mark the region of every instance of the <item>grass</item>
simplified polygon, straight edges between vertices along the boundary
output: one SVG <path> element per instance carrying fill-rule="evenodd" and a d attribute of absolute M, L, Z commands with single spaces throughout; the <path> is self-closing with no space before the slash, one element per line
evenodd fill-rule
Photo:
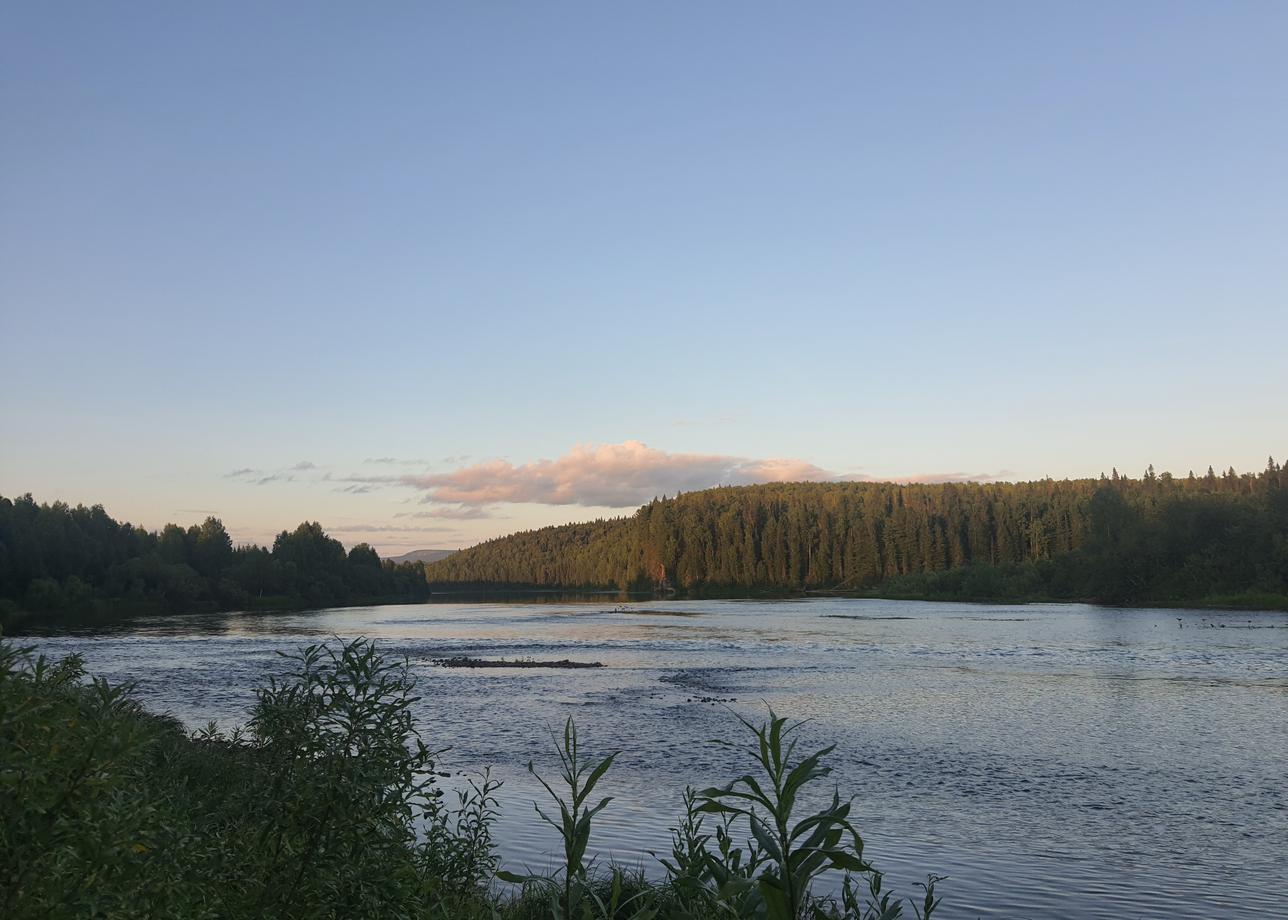
<path fill-rule="evenodd" d="M 685 810 L 672 832 L 672 851 L 658 861 L 656 879 L 615 867 L 599 869 L 587 858 L 596 818 L 612 801 L 597 794 L 617 755 L 589 759 L 571 718 L 554 737 L 559 777 L 547 780 L 535 764 L 528 765 L 550 797 L 536 808 L 562 843 L 562 861 L 548 876 L 517 876 L 500 869 L 494 838 L 499 783 L 484 772 L 451 798 L 438 787 L 442 751 L 429 744 L 410 714 L 417 699 L 406 661 L 388 660 L 367 640 L 311 646 L 287 657 L 287 673 L 261 690 L 247 728 L 225 734 L 212 725 L 190 735 L 177 721 L 149 714 L 132 699 L 129 688 L 89 679 L 74 655 L 56 663 L 0 639 L 0 915 L 10 920 L 33 918 L 458 918 L 462 920 L 682 920 L 889 920 L 910 915 L 929 917 L 939 906 L 932 875 L 916 900 L 893 897 L 865 853 L 847 801 L 835 790 L 823 809 L 800 814 L 802 792 L 828 778 L 830 747 L 798 757 L 795 726 L 770 711 L 763 725 L 742 720 L 751 769 L 725 786 L 684 793 Z M 821 872 L 843 873 L 839 895 L 824 898 L 815 891 Z"/>

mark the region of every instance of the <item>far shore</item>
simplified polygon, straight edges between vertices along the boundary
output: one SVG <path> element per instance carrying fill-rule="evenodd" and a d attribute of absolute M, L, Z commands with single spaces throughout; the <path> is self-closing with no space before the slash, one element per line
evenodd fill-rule
<path fill-rule="evenodd" d="M 1021 606 L 1039 604 L 1082 604 L 1114 609 L 1153 609 L 1186 610 L 1215 614 L 1263 612 L 1288 612 L 1288 596 L 1256 593 L 1195 599 L 1143 599 L 1129 604 L 1113 605 L 1092 600 L 1037 596 L 1019 597 L 969 597 L 872 591 L 859 592 L 829 589 L 733 593 L 698 591 L 658 595 L 651 592 L 625 592 L 611 588 L 562 589 L 515 586 L 433 591 L 428 598 L 383 597 L 320 605 L 272 597 L 252 607 L 221 608 L 214 605 L 199 605 L 183 610 L 166 610 L 150 604 L 122 604 L 103 601 L 90 608 L 70 611 L 30 611 L 19 608 L 0 611 L 0 626 L 7 635 L 37 634 L 50 627 L 57 631 L 123 624 L 165 616 L 210 615 L 265 615 L 306 612 L 313 610 L 454 603 L 585 603 L 613 601 L 623 605 L 656 601 L 719 600 L 797 600 L 825 598 L 967 604 L 986 606 Z M 647 608 L 625 612 L 649 613 Z"/>

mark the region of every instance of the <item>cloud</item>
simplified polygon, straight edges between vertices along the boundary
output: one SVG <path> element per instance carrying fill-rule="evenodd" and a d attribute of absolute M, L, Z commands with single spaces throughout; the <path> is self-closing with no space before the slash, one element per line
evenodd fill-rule
<path fill-rule="evenodd" d="M 499 460 L 467 466 L 452 472 L 401 477 L 402 484 L 424 491 L 428 500 L 471 506 L 501 503 L 627 507 L 641 504 L 656 496 L 711 487 L 771 481 L 820 481 L 832 478 L 832 473 L 805 461 L 794 459 L 753 460 L 725 455 L 670 453 L 652 448 L 637 440 L 617 444 L 577 446 L 556 460 L 540 460 L 518 466 Z"/>
<path fill-rule="evenodd" d="M 399 484 L 403 482 L 403 476 L 388 474 L 380 475 L 352 475 L 340 477 L 333 477 L 329 475 L 322 476 L 323 480 L 350 483 L 381 484 Z"/>
<path fill-rule="evenodd" d="M 302 461 L 290 467 L 268 472 L 260 469 L 247 467 L 234 470 L 224 475 L 224 479 L 232 479 L 261 486 L 278 481 L 296 481 L 293 473 L 313 470 L 318 468 L 314 464 L 308 461 Z"/>
<path fill-rule="evenodd" d="M 461 520 L 496 519 L 496 515 L 486 508 L 478 506 L 462 506 L 455 508 L 437 508 L 429 510 L 413 512 L 400 512 L 395 514 L 395 518 L 403 518 Z"/>
<path fill-rule="evenodd" d="M 901 484 L 933 484 L 983 482 L 996 482 L 1015 475 L 1011 470 L 1001 470 L 995 473 L 982 472 L 978 473 L 952 472 L 886 476 L 877 476 L 861 473 L 844 474 L 833 477 L 833 481 L 846 482 L 887 482 Z"/>
<path fill-rule="evenodd" d="M 384 524 L 354 524 L 341 526 L 328 526 L 327 531 L 338 533 L 418 533 L 441 532 L 455 532 L 458 528 L 448 525 L 437 525 L 415 526 Z"/>
<path fill-rule="evenodd" d="M 769 482 L 886 481 L 914 484 L 999 480 L 1012 474 L 1005 470 L 997 473 L 947 472 L 878 477 L 863 472 L 836 473 L 799 458 L 749 458 L 723 454 L 671 453 L 631 439 L 617 444 L 579 444 L 560 457 L 516 465 L 503 460 L 476 463 L 441 473 L 398 473 L 394 470 L 378 474 L 334 477 L 329 473 L 308 477 L 304 481 L 334 483 L 332 491 L 363 496 L 383 486 L 401 486 L 419 491 L 421 504 L 435 505 L 423 511 L 398 515 L 415 519 L 476 520 L 495 517 L 487 507 L 498 504 L 525 503 L 559 506 L 630 508 L 660 496 L 724 485 L 744 485 Z M 308 460 L 270 472 L 249 467 L 232 471 L 225 477 L 256 485 L 295 481 L 295 473 L 319 469 Z M 423 462 L 376 456 L 364 462 L 388 466 Z"/>
<path fill-rule="evenodd" d="M 421 458 L 400 458 L 389 456 L 382 457 L 370 457 L 363 460 L 364 464 L 390 465 L 419 466 L 429 466 L 431 461 Z"/>
<path fill-rule="evenodd" d="M 924 474 L 900 477 L 896 477 L 890 481 L 909 484 L 959 483 L 978 482 L 993 482 L 1015 476 L 1014 472 L 1007 470 L 1001 470 L 995 473 L 971 473 L 955 472 Z"/>

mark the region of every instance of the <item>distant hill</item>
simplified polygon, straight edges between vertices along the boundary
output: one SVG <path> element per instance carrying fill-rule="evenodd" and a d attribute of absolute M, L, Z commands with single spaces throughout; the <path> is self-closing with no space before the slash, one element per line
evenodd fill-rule
<path fill-rule="evenodd" d="M 385 557 L 387 561 L 391 561 L 397 564 L 415 562 L 432 563 L 446 558 L 458 551 L 447 549 L 420 549 L 397 556 Z"/>
<path fill-rule="evenodd" d="M 735 595 L 761 591 L 827 591 L 963 598 L 1029 598 L 1090 599 L 1121 604 L 1145 601 L 1194 602 L 1226 606 L 1280 606 L 1288 602 L 1288 471 L 1272 461 L 1262 473 L 1173 477 L 1150 468 L 1141 479 L 1112 478 L 1006 483 L 910 484 L 880 483 L 782 483 L 709 489 L 651 502 L 629 517 L 544 528 L 490 540 L 426 566 L 431 585 L 657 589 Z"/>

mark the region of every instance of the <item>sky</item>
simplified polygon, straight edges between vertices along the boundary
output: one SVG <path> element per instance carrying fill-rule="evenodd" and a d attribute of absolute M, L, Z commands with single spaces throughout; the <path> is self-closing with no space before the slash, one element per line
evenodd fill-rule
<path fill-rule="evenodd" d="M 720 484 L 793 479 L 1029 479 L 1157 470 L 1257 469 L 1288 452 L 1288 10 L 1284 2 L 674 3 L 5 3 L 0 20 L 0 494 L 103 504 L 113 516 L 153 527 L 218 515 L 238 541 L 261 541 L 311 519 L 349 545 L 366 540 L 385 553 L 463 546 L 516 529 L 623 513 L 651 497 Z"/>

